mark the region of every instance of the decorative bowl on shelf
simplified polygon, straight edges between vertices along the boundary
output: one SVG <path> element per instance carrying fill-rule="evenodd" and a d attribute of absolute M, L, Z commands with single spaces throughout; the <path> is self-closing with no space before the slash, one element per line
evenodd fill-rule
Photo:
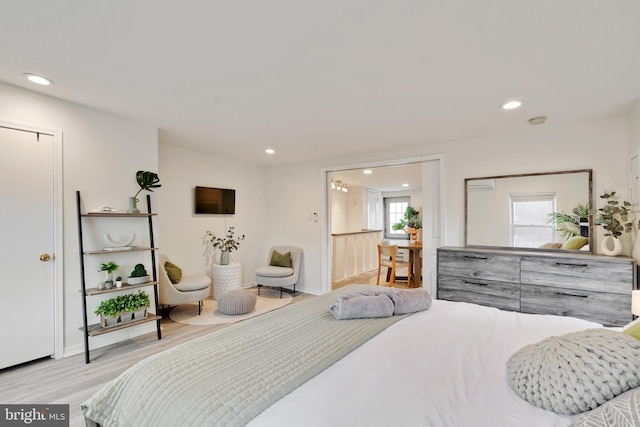
<path fill-rule="evenodd" d="M 128 277 L 127 280 L 127 284 L 130 285 L 137 285 L 145 283 L 149 281 L 149 275 L 145 275 L 147 276 L 132 277 Z"/>

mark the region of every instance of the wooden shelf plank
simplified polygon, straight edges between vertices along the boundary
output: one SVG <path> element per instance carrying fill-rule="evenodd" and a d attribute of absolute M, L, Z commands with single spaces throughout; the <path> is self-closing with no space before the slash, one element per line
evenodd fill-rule
<path fill-rule="evenodd" d="M 113 253 L 133 252 L 146 251 L 154 251 L 160 249 L 158 248 L 142 247 L 138 247 L 134 249 L 112 250 L 99 250 L 85 251 L 84 254 L 85 255 L 110 254 Z"/>
<path fill-rule="evenodd" d="M 148 313 L 146 318 L 131 321 L 104 328 L 99 324 L 93 324 L 88 326 L 88 336 L 95 336 L 130 327 L 162 319 L 161 316 L 156 315 L 152 313 Z"/>
<path fill-rule="evenodd" d="M 140 217 L 146 217 L 158 215 L 155 213 L 141 213 L 135 214 L 124 212 L 88 212 L 80 215 L 83 217 L 133 217 L 131 218 Z"/>
<path fill-rule="evenodd" d="M 136 288 L 155 285 L 159 283 L 156 281 L 150 281 L 145 283 L 134 285 L 128 285 L 123 283 L 122 287 L 118 288 L 114 287 L 110 289 L 106 289 L 90 288 L 86 289 L 86 295 L 89 296 L 102 294 L 120 291 Z"/>

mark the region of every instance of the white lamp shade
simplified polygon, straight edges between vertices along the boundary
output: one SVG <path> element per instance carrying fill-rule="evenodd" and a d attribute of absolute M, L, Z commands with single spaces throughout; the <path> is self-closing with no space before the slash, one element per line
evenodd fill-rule
<path fill-rule="evenodd" d="M 632 292 L 632 309 L 631 307 L 632 314 L 637 315 L 635 316 L 640 316 L 640 290 L 635 290 L 633 291 Z"/>

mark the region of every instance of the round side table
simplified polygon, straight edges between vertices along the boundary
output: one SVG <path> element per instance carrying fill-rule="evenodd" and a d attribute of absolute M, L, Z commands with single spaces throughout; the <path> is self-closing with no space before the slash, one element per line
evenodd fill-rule
<path fill-rule="evenodd" d="M 214 264 L 212 269 L 213 289 L 213 297 L 216 301 L 218 297 L 231 290 L 240 288 L 241 284 L 241 263 L 231 263 L 227 265 Z"/>

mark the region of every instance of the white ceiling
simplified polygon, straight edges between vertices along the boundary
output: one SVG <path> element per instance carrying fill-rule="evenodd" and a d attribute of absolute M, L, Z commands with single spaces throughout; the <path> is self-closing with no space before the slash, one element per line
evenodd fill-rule
<path fill-rule="evenodd" d="M 225 157 L 266 165 L 295 162 L 495 134 L 522 131 L 531 117 L 545 115 L 549 126 L 624 113 L 640 95 L 640 2 L 636 0 L 482 0 L 359 0 L 286 1 L 282 0 L 189 0 L 173 1 L 1 0 L 0 5 L 0 81 L 103 110 L 159 128 L 161 140 L 205 150 Z M 24 72 L 40 73 L 56 81 L 53 87 L 36 87 L 22 78 Z M 505 113 L 497 107 L 509 98 L 525 99 L 524 108 Z M 272 157 L 262 153 L 267 146 L 278 150 Z"/>
<path fill-rule="evenodd" d="M 331 173 L 332 178 L 347 184 L 347 188 L 356 186 L 379 190 L 380 191 L 407 191 L 420 190 L 422 187 L 422 164 L 418 162 L 399 165 L 366 168 L 371 171 L 371 174 L 365 174 L 363 169 L 357 169 L 336 171 Z M 407 184 L 406 188 L 403 184 Z"/>

